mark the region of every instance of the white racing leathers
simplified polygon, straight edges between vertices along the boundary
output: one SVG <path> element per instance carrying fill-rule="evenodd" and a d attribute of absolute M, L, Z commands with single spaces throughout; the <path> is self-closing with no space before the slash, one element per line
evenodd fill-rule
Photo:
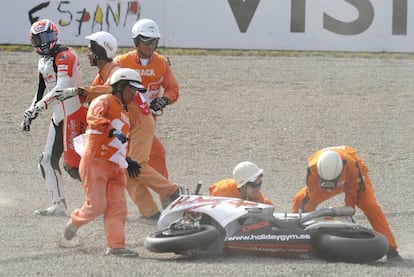
<path fill-rule="evenodd" d="M 53 113 L 48 130 L 46 144 L 43 152 L 40 157 L 39 164 L 39 168 L 46 182 L 48 191 L 51 193 L 53 204 L 65 199 L 64 194 L 62 180 L 62 175 L 59 164 L 60 159 L 64 153 L 64 168 L 72 178 L 79 179 L 78 167 L 80 158 L 74 149 L 73 138 L 84 132 L 86 125 L 86 107 L 82 105 L 78 96 L 67 99 L 61 102 L 55 99 L 55 92 L 60 89 L 82 86 L 82 75 L 80 69 L 80 63 L 76 54 L 73 49 L 60 46 L 59 52 L 53 56 L 46 56 L 41 58 L 38 63 L 39 79 L 39 89 L 33 101 L 32 106 L 39 110 L 44 109 L 51 109 Z"/>

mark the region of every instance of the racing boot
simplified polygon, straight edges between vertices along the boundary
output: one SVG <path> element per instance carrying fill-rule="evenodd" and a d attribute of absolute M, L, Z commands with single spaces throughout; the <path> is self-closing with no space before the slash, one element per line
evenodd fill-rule
<path fill-rule="evenodd" d="M 48 216 L 66 216 L 67 214 L 67 209 L 66 204 L 64 199 L 54 203 L 53 204 L 51 207 L 44 209 L 35 210 L 34 213 L 35 215 Z"/>

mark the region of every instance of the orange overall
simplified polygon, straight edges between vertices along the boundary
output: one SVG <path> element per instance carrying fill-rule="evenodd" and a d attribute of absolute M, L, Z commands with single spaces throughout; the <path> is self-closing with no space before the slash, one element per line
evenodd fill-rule
<path fill-rule="evenodd" d="M 308 171 L 306 185 L 294 197 L 291 212 L 298 213 L 300 208 L 305 212 L 314 211 L 319 204 L 332 197 L 343 192 L 345 195 L 345 206 L 349 206 L 355 208 L 355 206 L 359 207 L 367 217 L 373 229 L 385 235 L 388 241 L 390 249 L 397 249 L 397 244 L 393 234 L 389 226 L 388 221 L 383 212 L 376 199 L 370 179 L 368 175 L 368 169 L 361 159 L 356 153 L 357 149 L 347 146 L 337 146 L 323 149 L 313 153 L 309 159 Z M 327 190 L 320 187 L 320 182 L 317 170 L 317 162 L 319 155 L 325 150 L 334 150 L 339 154 L 344 162 L 344 167 L 341 176 L 339 177 L 337 189 Z"/>
<path fill-rule="evenodd" d="M 138 70 L 142 79 L 142 83 L 147 89 L 146 95 L 150 101 L 158 97 L 163 96 L 168 97 L 170 105 L 176 102 L 179 96 L 179 86 L 168 62 L 166 58 L 160 54 L 155 52 L 151 55 L 149 63 L 145 66 L 141 65 L 140 60 L 138 55 L 138 51 L 134 50 L 115 58 L 117 63 L 124 67 Z M 154 140 L 152 146 L 149 163 L 152 167 L 168 179 L 168 172 L 166 164 L 165 149 L 164 147 L 156 136 L 154 136 Z M 162 96 L 161 94 L 161 88 L 165 89 Z"/>
<path fill-rule="evenodd" d="M 127 214 L 127 205 L 125 196 L 126 178 L 125 171 L 126 145 L 121 143 L 116 137 L 109 137 L 109 131 L 116 126 L 121 131 L 127 135 L 129 131 L 129 124 L 128 113 L 123 110 L 122 104 L 117 97 L 107 94 L 98 97 L 92 101 L 87 113 L 88 131 L 88 137 L 85 148 L 80 161 L 80 175 L 83 182 L 85 194 L 84 204 L 80 209 L 76 209 L 71 215 L 73 225 L 79 227 L 91 221 L 103 213 L 104 226 L 107 243 L 107 247 L 116 248 L 125 248 L 125 225 Z"/>
<path fill-rule="evenodd" d="M 264 197 L 261 191 L 259 194 L 259 197 L 256 199 L 245 199 L 245 197 L 237 187 L 237 184 L 234 178 L 228 178 L 228 179 L 224 179 L 217 182 L 213 184 L 209 187 L 209 195 L 212 196 L 216 196 L 229 197 L 238 198 L 250 201 L 267 204 L 272 205 L 273 205 L 272 201 L 269 199 Z"/>
<path fill-rule="evenodd" d="M 149 188 L 158 193 L 161 199 L 165 199 L 177 190 L 179 186 L 171 182 L 157 171 L 149 165 L 150 155 L 154 140 L 155 134 L 155 122 L 153 117 L 150 113 L 148 106 L 142 99 L 138 93 L 134 98 L 134 102 L 128 105 L 129 116 L 131 124 L 130 128 L 129 151 L 129 155 L 139 163 L 141 167 L 139 178 L 128 178 L 127 190 L 132 200 L 136 204 L 141 215 L 149 217 L 160 211 L 153 198 Z M 99 73 L 93 82 L 93 86 L 84 88 L 88 95 L 86 101 L 89 101 L 95 97 L 103 93 L 110 93 L 109 81 L 111 74 L 120 66 L 116 63 L 108 63 Z"/>
<path fill-rule="evenodd" d="M 148 188 L 150 188 L 159 194 L 161 199 L 166 198 L 178 189 L 178 185 L 168 181 L 168 172 L 166 164 L 165 149 L 155 134 L 155 118 L 144 114 L 134 107 L 129 107 L 131 120 L 131 132 L 130 155 L 139 162 L 142 167 L 140 176 L 136 179 L 129 179 L 127 188 L 130 196 L 137 206 L 140 214 L 146 217 L 156 214 L 159 210 Z M 163 95 L 167 97 L 171 104 L 177 101 L 179 94 L 179 86 L 169 65 L 165 57 L 155 52 L 153 53 L 147 66 L 141 65 L 137 51 L 134 50 L 119 56 L 115 60 L 120 66 L 138 70 L 141 76 L 143 85 L 147 88 L 146 96 L 151 100 L 160 96 L 161 88 L 165 89 Z"/>

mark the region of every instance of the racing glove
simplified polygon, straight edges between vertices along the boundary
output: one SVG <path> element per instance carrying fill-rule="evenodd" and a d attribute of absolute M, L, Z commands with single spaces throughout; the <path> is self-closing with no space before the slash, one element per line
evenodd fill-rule
<path fill-rule="evenodd" d="M 26 110 L 25 111 L 23 115 L 23 120 L 20 125 L 21 131 L 26 132 L 30 132 L 30 127 L 32 120 L 34 120 L 38 115 L 38 111 L 34 106 Z"/>
<path fill-rule="evenodd" d="M 80 94 L 81 89 L 74 87 L 76 88 L 69 88 L 60 90 L 56 90 L 56 97 L 59 101 L 63 101 L 69 98 L 76 96 Z"/>
<path fill-rule="evenodd" d="M 31 119 L 28 119 L 24 118 L 21 123 L 20 127 L 22 132 L 26 133 L 30 132 Z"/>
<path fill-rule="evenodd" d="M 130 178 L 136 178 L 140 175 L 140 171 L 141 167 L 139 163 L 131 158 L 132 157 L 128 157 L 127 156 L 126 161 L 128 164 L 128 169 L 127 167 L 128 174 Z"/>
<path fill-rule="evenodd" d="M 168 98 L 164 96 L 162 97 L 156 98 L 151 102 L 150 107 L 153 111 L 159 111 L 166 107 L 170 102 Z"/>
<path fill-rule="evenodd" d="M 39 110 L 38 109 L 37 110 L 34 106 L 26 110 L 25 111 L 23 116 L 26 121 L 26 119 L 28 120 L 30 119 L 31 120 L 35 119 L 38 115 Z"/>
<path fill-rule="evenodd" d="M 126 143 L 127 141 L 128 140 L 126 135 L 120 131 L 115 129 L 114 127 L 113 129 L 111 129 L 109 133 L 109 137 L 115 137 L 119 140 L 120 140 L 122 144 Z"/>

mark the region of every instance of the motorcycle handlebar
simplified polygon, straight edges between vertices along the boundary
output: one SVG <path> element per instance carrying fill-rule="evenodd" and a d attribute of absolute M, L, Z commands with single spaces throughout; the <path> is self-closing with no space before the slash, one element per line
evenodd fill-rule
<path fill-rule="evenodd" d="M 197 195 L 199 195 L 200 190 L 202 185 L 202 183 L 200 180 L 197 184 L 194 194 Z"/>

